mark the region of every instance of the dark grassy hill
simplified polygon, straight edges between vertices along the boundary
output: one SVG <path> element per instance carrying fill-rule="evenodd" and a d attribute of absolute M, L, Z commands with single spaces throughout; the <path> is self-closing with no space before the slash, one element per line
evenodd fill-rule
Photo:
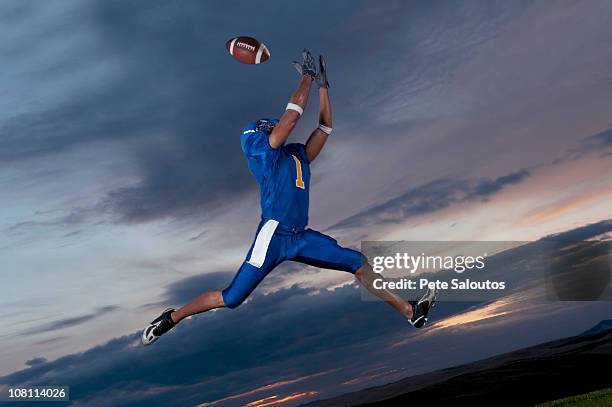
<path fill-rule="evenodd" d="M 609 321 L 603 321 L 581 335 L 553 341 L 486 359 L 468 364 L 403 379 L 397 382 L 306 404 L 317 407 L 338 406 L 379 405 L 433 403 L 429 405 L 443 405 L 468 404 L 474 406 L 487 405 L 510 405 L 517 406 L 528 405 L 584 393 L 603 388 L 612 387 L 612 375 L 606 374 L 612 365 L 612 327 Z"/>

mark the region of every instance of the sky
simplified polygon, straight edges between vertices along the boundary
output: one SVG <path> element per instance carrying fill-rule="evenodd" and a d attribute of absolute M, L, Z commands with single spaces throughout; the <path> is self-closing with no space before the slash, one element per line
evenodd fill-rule
<path fill-rule="evenodd" d="M 530 241 L 569 231 L 583 239 L 609 234 L 612 202 L 612 70 L 612 3 L 594 0 L 586 7 L 578 2 L 485 1 L 463 2 L 348 1 L 297 3 L 285 2 L 103 1 L 12 1 L 0 4 L 0 189 L 0 232 L 1 316 L 0 383 L 70 383 L 78 405 L 160 405 L 181 395 L 181 404 L 215 403 L 219 405 L 291 405 L 577 333 L 610 316 L 609 302 L 551 303 L 518 291 L 488 303 L 442 303 L 430 331 L 416 332 L 383 304 L 362 301 L 350 275 L 287 263 L 270 274 L 249 302 L 235 310 L 220 310 L 188 320 L 153 348 L 137 348 L 137 331 L 168 305 L 178 306 L 204 290 L 225 287 L 251 244 L 259 216 L 258 191 L 239 146 L 242 125 L 256 118 L 280 115 L 299 78 L 289 63 L 306 47 L 327 57 L 335 132 L 312 168 L 310 227 L 334 236 L 341 244 L 358 248 L 361 240 L 467 241 Z M 259 37 L 270 49 L 272 59 L 256 67 L 239 64 L 226 53 L 225 42 L 238 34 Z M 315 91 L 291 139 L 303 142 L 317 123 Z"/>

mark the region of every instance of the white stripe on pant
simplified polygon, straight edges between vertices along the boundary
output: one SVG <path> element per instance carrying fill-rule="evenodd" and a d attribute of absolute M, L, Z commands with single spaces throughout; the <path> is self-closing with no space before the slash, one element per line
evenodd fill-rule
<path fill-rule="evenodd" d="M 255 267 L 260 268 L 265 261 L 266 256 L 269 245 L 275 231 L 279 223 L 278 221 L 271 219 L 265 223 L 259 231 L 256 238 L 251 255 L 247 263 L 248 263 Z"/>

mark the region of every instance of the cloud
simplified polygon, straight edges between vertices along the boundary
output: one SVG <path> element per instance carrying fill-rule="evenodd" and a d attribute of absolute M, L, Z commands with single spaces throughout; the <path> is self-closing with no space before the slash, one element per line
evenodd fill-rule
<path fill-rule="evenodd" d="M 26 361 L 25 364 L 28 366 L 32 366 L 47 362 L 47 359 L 43 357 L 37 357 Z"/>
<path fill-rule="evenodd" d="M 113 143 L 117 155 L 129 157 L 139 179 L 109 192 L 96 210 L 109 212 L 117 222 L 136 223 L 168 218 L 203 216 L 248 192 L 255 192 L 256 185 L 248 171 L 239 143 L 240 131 L 244 124 L 259 117 L 280 115 L 298 79 L 288 62 L 298 56 L 302 46 L 321 37 L 308 30 L 295 32 L 296 23 L 311 19 L 323 26 L 331 26 L 351 12 L 351 4 L 325 6 L 328 12 L 321 16 L 316 5 L 298 11 L 292 6 L 280 4 L 264 12 L 275 24 L 251 18 L 263 11 L 249 2 L 216 3 L 171 4 L 160 2 L 148 2 L 144 13 L 140 2 L 92 3 L 71 10 L 70 17 L 80 23 L 69 25 L 72 36 L 84 40 L 69 42 L 72 46 L 50 55 L 46 65 L 59 64 L 62 70 L 46 69 L 46 81 L 53 82 L 72 70 L 74 83 L 77 78 L 88 78 L 78 90 L 55 89 L 56 102 L 48 105 L 41 104 L 7 118 L 0 123 L 0 164 L 60 154 L 75 148 L 94 148 L 101 143 Z M 247 28 L 253 34 L 266 40 L 276 56 L 265 67 L 241 65 L 228 56 L 224 46 L 226 40 Z M 43 40 L 57 39 L 59 45 L 66 34 L 55 27 L 54 20 L 42 20 L 43 28 L 20 43 L 23 48 L 32 49 Z M 281 45 L 285 32 L 293 32 L 294 49 L 284 49 Z M 21 15 L 25 26 L 34 10 L 25 10 Z M 14 69 L 26 69 L 28 60 Z M 108 73 L 97 74 L 106 65 Z"/>
<path fill-rule="evenodd" d="M 521 170 L 493 179 L 439 179 L 409 190 L 401 195 L 345 219 L 330 227 L 330 229 L 340 229 L 376 225 L 399 222 L 409 217 L 421 215 L 447 208 L 453 204 L 485 200 L 507 187 L 524 181 L 531 173 L 527 170 Z"/>
<path fill-rule="evenodd" d="M 55 228 L 62 229 L 66 227 L 76 226 L 85 222 L 92 213 L 92 211 L 81 208 L 74 208 L 66 215 L 59 216 L 51 219 L 38 221 L 24 221 L 13 224 L 6 228 L 6 232 L 19 234 L 39 230 L 37 229 L 44 228 L 48 231 L 51 228 Z M 72 231 L 64 235 L 64 237 L 74 236 L 81 231 Z"/>
<path fill-rule="evenodd" d="M 609 129 L 588 137 L 584 139 L 583 144 L 585 148 L 594 149 L 607 148 L 612 146 L 612 129 Z"/>
<path fill-rule="evenodd" d="M 162 219 L 205 217 L 246 193 L 254 193 L 256 188 L 240 149 L 238 137 L 243 124 L 258 117 L 280 114 L 297 81 L 288 61 L 297 57 L 303 45 L 328 54 L 337 76 L 342 71 L 343 80 L 336 83 L 337 99 L 345 102 L 334 107 L 339 121 L 360 129 L 358 135 L 381 129 L 379 105 L 394 106 L 384 114 L 395 119 L 384 121 L 391 127 L 420 119 L 423 111 L 429 119 L 435 109 L 408 101 L 422 98 L 447 78 L 455 65 L 520 11 L 523 5 L 509 7 L 500 3 L 489 8 L 453 6 L 447 11 L 399 2 L 379 7 L 339 2 L 332 6 L 322 1 L 305 8 L 279 3 L 263 11 L 274 24 L 251 18 L 263 10 L 245 1 L 230 3 L 195 3 L 184 5 L 148 1 L 145 13 L 140 2 L 92 2 L 84 6 L 73 5 L 63 16 L 79 22 L 66 31 L 57 28 L 54 18 L 45 19 L 45 13 L 53 15 L 52 10 L 28 8 L 17 14 L 23 27 L 36 14 L 40 26 L 21 37 L 21 47 L 35 51 L 46 63 L 35 79 L 50 83 L 68 83 L 63 87 L 45 89 L 49 101 L 8 116 L 0 125 L 0 164 L 57 155 L 77 148 L 91 149 L 102 143 L 112 144 L 117 156 L 127 156 L 139 178 L 104 195 L 96 211 L 107 212 L 118 222 L 139 223 Z M 265 40 L 274 55 L 264 66 L 243 66 L 228 57 L 223 46 L 228 38 L 245 30 Z M 12 61 L 15 70 L 33 76 L 27 69 L 33 62 L 25 58 Z M 384 76 L 368 67 L 372 58 L 387 68 Z M 440 14 L 453 21 L 452 30 L 435 18 Z M 50 42 L 62 52 L 52 52 L 37 45 Z M 287 47 L 282 39 L 290 31 L 295 48 Z M 307 30 L 294 30 L 305 21 L 317 22 Z M 412 25 L 396 19 L 397 15 L 411 15 Z M 26 80 L 14 97 L 28 93 Z M 401 53 L 408 64 L 397 60 L 397 49 L 409 50 Z M 471 37 L 466 43 L 456 30 Z M 299 128 L 297 139 L 310 130 Z M 370 83 L 366 89 L 351 84 Z M 325 7 L 325 16 L 315 10 Z M 496 23 L 481 23 L 491 17 Z M 380 48 L 381 37 L 388 45 Z M 360 47 L 346 47 L 357 42 Z M 110 178 L 124 175 L 111 173 Z"/>
<path fill-rule="evenodd" d="M 305 374 L 316 374 L 332 352 L 342 359 L 360 352 L 354 346 L 384 335 L 408 329 L 404 320 L 382 304 L 365 303 L 359 300 L 359 291 L 349 287 L 315 296 L 313 290 L 305 290 L 294 287 L 266 296 L 255 294 L 250 302 L 235 310 L 222 310 L 202 315 L 179 325 L 176 332 L 165 337 L 153 347 L 144 348 L 138 345 L 139 335 L 135 334 L 115 339 L 108 343 L 79 354 L 69 355 L 50 362 L 42 363 L 0 379 L 0 383 L 70 383 L 73 400 L 85 403 L 105 394 L 106 400 L 99 405 L 114 405 L 122 396 L 121 389 L 133 389 L 138 396 L 138 402 L 161 405 L 172 400 L 176 404 L 183 404 L 210 401 L 238 392 L 249 391 L 255 383 L 272 383 L 286 378 L 291 381 Z M 168 288 L 169 297 L 178 299 L 188 294 L 183 290 L 195 280 L 189 279 Z M 162 388 L 161 394 L 137 393 L 140 389 Z M 184 386 L 188 386 L 191 391 L 185 393 Z M 185 377 L 191 378 L 187 383 Z"/>
<path fill-rule="evenodd" d="M 23 331 L 18 335 L 26 336 L 33 335 L 60 330 L 76 326 L 90 321 L 113 311 L 119 308 L 118 306 L 105 306 L 97 309 L 95 312 L 88 314 L 76 317 L 67 318 L 55 321 Z"/>
<path fill-rule="evenodd" d="M 474 187 L 473 198 L 476 199 L 482 199 L 487 197 L 500 191 L 507 186 L 519 183 L 525 180 L 530 174 L 530 172 L 526 170 L 521 170 L 498 178 L 493 180 L 482 180 Z"/>
<path fill-rule="evenodd" d="M 583 153 L 587 153 L 592 152 L 598 153 L 602 157 L 608 157 L 612 155 L 612 153 L 610 150 L 612 147 L 612 129 L 609 129 L 602 132 L 598 133 L 583 140 L 582 147 Z"/>
<path fill-rule="evenodd" d="M 498 312 L 494 304 L 471 302 L 439 302 L 431 321 L 434 329 L 423 331 L 412 330 L 403 318 L 383 303 L 364 301 L 354 284 L 332 290 L 316 290 L 295 286 L 264 295 L 257 290 L 248 302 L 235 310 L 217 310 L 184 321 L 172 332 L 150 347 L 139 346 L 139 333 L 123 336 L 80 353 L 65 356 L 55 360 L 30 362 L 28 368 L 0 378 L 0 384 L 70 384 L 72 401 L 78 405 L 112 406 L 119 403 L 137 405 L 192 405 L 226 399 L 223 405 L 239 405 L 273 396 L 281 398 L 297 393 L 315 391 L 325 395 L 347 390 L 338 389 L 337 383 L 348 383 L 374 367 L 397 372 L 395 376 L 381 375 L 380 380 L 387 380 L 447 366 L 541 340 L 542 332 L 535 327 L 542 323 L 527 312 L 533 292 L 518 284 L 512 292 L 501 294 L 497 303 L 512 303 L 503 296 L 520 295 L 523 312 Z M 496 274 L 506 270 L 532 284 L 538 269 L 546 265 L 539 241 L 489 258 Z M 230 273 L 191 277 L 167 286 L 165 297 L 168 302 L 184 302 L 206 289 L 219 287 L 228 281 Z M 540 313 L 549 322 L 558 314 L 559 320 L 566 320 L 569 306 L 564 303 L 539 305 Z M 551 339 L 559 329 L 568 329 L 566 324 L 553 324 L 556 330 L 545 330 Z M 591 324 L 592 320 L 584 319 L 572 329 L 579 330 Z M 63 320 L 52 327 L 70 327 L 74 321 Z M 103 307 L 99 312 L 110 312 L 114 307 Z M 480 334 L 479 329 L 489 329 L 486 337 Z M 600 318 L 599 313 L 592 313 L 591 318 Z M 521 318 L 528 318 L 528 323 L 523 324 Z M 449 337 L 454 347 L 448 347 Z"/>
<path fill-rule="evenodd" d="M 142 134 L 155 128 L 156 134 L 162 133 L 160 141 L 157 136 L 145 137 L 130 148 L 141 170 L 141 180 L 133 185 L 113 190 L 104 200 L 104 206 L 122 222 L 145 222 L 161 218 L 183 218 L 195 215 L 204 216 L 214 210 L 224 207 L 228 200 L 239 199 L 242 193 L 254 192 L 257 186 L 248 171 L 239 143 L 239 133 L 244 124 L 258 117 L 279 115 L 297 80 L 287 62 L 299 55 L 300 47 L 292 51 L 280 48 L 280 44 L 268 43 L 275 56 L 265 67 L 244 67 L 227 56 L 223 45 L 227 39 L 249 26 L 253 34 L 265 40 L 283 37 L 283 33 L 294 31 L 295 23 L 314 16 L 320 25 L 337 19 L 349 9 L 348 4 L 331 7 L 324 17 L 315 14 L 316 4 L 298 13 L 290 7 L 281 6 L 267 13 L 269 19 L 278 14 L 274 24 L 254 23 L 249 10 L 257 15 L 261 10 L 247 2 L 231 5 L 204 3 L 178 7 L 162 3 L 147 6 L 147 14 L 137 19 L 119 17 L 127 13 L 135 17 L 140 14 L 141 6 L 107 3 L 99 6 L 96 15 L 106 46 L 119 51 L 130 73 L 116 89 L 119 106 L 127 104 L 128 112 L 132 111 L 130 104 L 143 101 L 145 114 L 130 116 L 128 125 L 141 126 L 129 131 L 133 134 Z M 129 95 L 143 95 L 140 99 L 124 101 L 120 99 L 125 92 L 125 85 L 131 90 Z M 295 43 L 316 40 L 317 34 L 307 41 L 305 32 L 293 37 Z M 151 85 L 160 92 L 151 95 Z M 230 24 L 223 16 L 233 15 Z M 237 8 L 242 11 L 238 15 L 232 11 Z M 168 69 L 167 61 L 172 61 L 172 68 Z"/>
<path fill-rule="evenodd" d="M 203 231 L 192 237 L 187 240 L 191 241 L 195 241 L 204 237 L 208 234 L 208 230 L 203 230 Z"/>
<path fill-rule="evenodd" d="M 542 240 L 547 240 L 575 242 L 588 240 L 612 232 L 612 219 L 608 219 L 599 222 L 593 223 L 567 231 L 542 237 Z"/>
<path fill-rule="evenodd" d="M 607 93 L 594 69 L 578 72 L 565 55 L 579 55 L 571 61 L 591 61 L 590 67 L 606 67 L 605 40 L 603 25 L 587 24 L 596 35 L 565 29 L 577 20 L 560 19 L 556 11 L 540 5 L 540 13 L 530 14 L 529 2 L 488 2 L 486 7 L 465 3 L 444 6 L 403 2 L 365 3 L 318 1 L 305 6 L 275 1 L 264 7 L 247 1 L 210 3 L 134 2 L 65 2 L 63 6 L 16 2 L 9 12 L 0 11 L 0 53 L 4 55 L 0 120 L 0 165 L 10 169 L 20 167 L 36 168 L 48 175 L 58 161 L 79 177 L 74 184 L 56 176 L 7 182 L 7 191 L 27 186 L 37 191 L 29 205 L 63 205 L 63 190 L 78 195 L 84 185 L 97 185 L 91 196 L 100 202 L 82 216 L 20 222 L 27 214 L 28 207 L 17 203 L 5 224 L 18 224 L 12 232 L 38 233 L 37 227 L 73 227 L 102 212 L 117 222 L 138 223 L 167 219 L 197 220 L 213 216 L 247 196 L 255 201 L 256 187 L 240 150 L 237 133 L 245 122 L 261 116 L 281 113 L 297 78 L 288 63 L 305 45 L 328 55 L 338 135 L 352 141 L 350 161 L 357 163 L 372 152 L 368 145 L 374 138 L 381 148 L 379 181 L 399 169 L 393 157 L 409 162 L 416 156 L 405 141 L 428 141 L 426 148 L 436 152 L 456 174 L 466 173 L 465 152 L 501 163 L 498 142 L 509 134 L 495 136 L 491 130 L 509 129 L 519 152 L 510 150 L 511 168 L 524 168 L 545 154 L 536 147 L 524 149 L 525 141 L 540 141 L 539 149 L 550 152 L 549 136 L 562 143 L 546 120 L 563 127 L 556 100 L 564 101 L 572 111 L 596 111 L 588 117 L 564 115 L 579 128 L 608 107 L 587 91 L 595 86 Z M 74 397 L 85 405 L 202 403 L 202 394 L 213 399 L 278 381 L 280 374 L 292 379 L 328 366 L 363 372 L 364 365 L 391 359 L 407 365 L 424 360 L 409 351 L 386 358 L 380 355 L 391 336 L 413 336 L 403 321 L 380 304 L 362 304 L 355 288 L 349 285 L 332 293 L 296 286 L 254 299 L 232 313 L 222 309 L 186 322 L 152 349 L 136 348 L 137 335 L 128 335 L 82 353 L 35 365 L 1 381 L 74 384 Z M 461 202 L 484 200 L 530 176 L 525 170 L 497 178 L 441 178 L 434 162 L 421 168 L 429 182 L 339 223 L 341 227 L 382 224 L 441 210 Z M 228 38 L 244 31 L 264 40 L 272 51 L 272 60 L 261 66 L 242 66 L 228 57 L 223 45 Z M 205 289 L 223 287 L 231 278 L 231 272 L 205 277 L 194 277 L 167 287 L 165 301 L 180 304 Z M 445 364 L 462 353 L 446 354 L 447 340 L 432 347 L 431 359 L 419 369 Z M 94 313 L 50 323 L 42 328 L 56 333 L 95 318 Z M 309 132 L 306 123 L 317 123 L 312 103 L 295 135 L 298 140 Z M 557 47 L 559 33 L 577 40 L 584 53 Z M 348 216 L 351 204 L 360 187 L 352 185 L 340 207 Z M 464 351 L 479 355 L 495 342 L 486 336 L 483 349 L 473 344 Z M 425 135 L 411 131 L 424 123 L 441 125 Z M 332 153 L 336 170 L 344 166 L 341 147 Z M 508 28 L 507 23 L 524 12 L 532 19 Z M 94 181 L 83 173 L 94 167 L 107 175 Z M 479 64 L 457 73 L 457 67 L 484 55 Z M 494 44 L 495 54 L 479 46 L 497 38 L 510 38 Z M 530 21 L 550 37 L 527 34 Z M 609 135 L 592 138 L 593 146 L 609 145 Z M 64 158 L 87 151 L 87 162 Z M 565 87 L 549 86 L 542 76 L 553 82 L 562 77 Z M 48 252 L 32 251 L 32 258 L 48 257 Z M 114 165 L 117 158 L 129 163 L 129 169 Z M 159 256 L 177 248 L 165 244 Z M 533 75 L 523 76 L 526 60 Z M 145 240 L 140 247 L 162 247 Z M 440 316 L 452 306 L 440 304 Z M 465 151 L 455 151 L 460 138 Z M 461 121 L 476 125 L 461 129 Z M 535 121 L 527 130 L 519 125 Z M 507 167 L 493 174 L 507 174 Z M 135 314 L 150 312 L 140 307 Z"/>
<path fill-rule="evenodd" d="M 608 129 L 580 139 L 578 146 L 572 147 L 546 165 L 555 165 L 563 162 L 576 160 L 581 158 L 588 154 L 600 154 L 602 157 L 612 153 L 608 152 L 608 150 L 612 145 L 612 129 Z"/>

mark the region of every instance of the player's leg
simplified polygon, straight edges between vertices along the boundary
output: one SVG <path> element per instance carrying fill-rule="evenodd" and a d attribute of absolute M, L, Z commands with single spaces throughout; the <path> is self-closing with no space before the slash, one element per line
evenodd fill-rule
<path fill-rule="evenodd" d="M 302 243 L 297 256 L 291 260 L 296 261 L 317 267 L 345 271 L 354 274 L 358 281 L 371 293 L 389 304 L 403 315 L 410 319 L 412 315 L 412 308 L 409 302 L 389 290 L 378 290 L 374 288 L 373 283 L 374 279 L 382 277 L 378 274 L 375 274 L 364 256 L 358 251 L 340 246 L 335 239 L 314 230 L 309 229 L 304 232 L 301 241 Z"/>
<path fill-rule="evenodd" d="M 186 317 L 208 311 L 212 309 L 225 307 L 230 308 L 236 308 L 244 301 L 271 270 L 284 260 L 282 254 L 283 236 L 274 235 L 274 228 L 269 228 L 264 225 L 258 231 L 255 241 L 247 254 L 247 258 L 238 271 L 229 286 L 222 291 L 217 290 L 205 292 L 184 306 L 176 310 L 169 308 L 147 326 L 142 335 L 142 343 L 146 345 L 153 343 L 162 335 L 171 330 L 179 322 Z"/>
<path fill-rule="evenodd" d="M 385 289 L 375 289 L 373 283 L 375 279 L 385 280 L 381 274 L 374 273 L 369 263 L 365 262 L 355 273 L 356 278 L 367 288 L 369 292 L 375 295 L 390 304 L 407 318 L 414 327 L 419 328 L 423 327 L 426 322 L 429 311 L 435 302 L 436 298 L 436 290 L 428 289 L 424 295 L 417 301 L 407 301 L 390 291 Z"/>
<path fill-rule="evenodd" d="M 205 312 L 212 309 L 225 307 L 234 309 L 239 306 L 252 292 L 269 272 L 278 264 L 270 253 L 268 262 L 259 267 L 252 265 L 246 260 L 241 266 L 228 287 L 221 291 L 217 290 L 203 293 L 189 303 L 175 311 L 171 315 L 172 320 L 176 323 L 189 316 Z"/>
<path fill-rule="evenodd" d="M 418 301 L 407 301 L 388 289 L 375 289 L 374 284 L 375 279 L 385 279 L 382 275 L 374 273 L 366 258 L 358 251 L 340 246 L 335 239 L 316 231 L 308 229 L 304 232 L 301 245 L 297 256 L 292 260 L 319 267 L 350 272 L 354 274 L 358 281 L 371 293 L 390 305 L 404 316 L 416 327 L 422 327 L 425 321 L 430 307 L 435 299 L 435 292 L 429 291 Z"/>
<path fill-rule="evenodd" d="M 171 313 L 171 317 L 174 323 L 178 323 L 183 319 L 189 316 L 205 312 L 213 309 L 225 307 L 225 304 L 223 300 L 222 291 L 218 290 L 214 290 L 203 293 L 187 304 Z"/>
<path fill-rule="evenodd" d="M 370 293 L 376 296 L 390 305 L 403 315 L 409 320 L 413 317 L 412 307 L 410 303 L 391 291 L 386 289 L 378 289 L 374 288 L 374 279 L 385 279 L 379 274 L 374 273 L 369 263 L 366 260 L 361 267 L 355 272 L 355 277 Z"/>
<path fill-rule="evenodd" d="M 171 308 L 167 309 L 157 318 L 148 325 L 143 332 L 142 337 L 142 344 L 148 345 L 156 341 L 160 337 L 172 329 L 183 319 L 189 316 L 205 312 L 212 309 L 225 307 L 230 308 L 235 308 L 241 304 L 252 292 L 268 273 L 274 268 L 276 264 L 267 264 L 261 267 L 255 267 L 245 261 L 236 274 L 230 285 L 224 291 L 211 291 L 205 292 L 184 306 L 176 310 Z"/>
<path fill-rule="evenodd" d="M 143 332 L 142 337 L 142 344 L 148 345 L 156 341 L 160 337 L 172 329 L 183 319 L 189 316 L 205 312 L 217 308 L 227 307 L 234 308 L 240 304 L 254 289 L 265 276 L 267 270 L 259 269 L 253 270 L 253 267 L 245 261 L 236 274 L 231 284 L 223 291 L 218 290 L 205 292 L 184 306 L 176 310 L 172 308 L 168 308 L 157 318 L 148 325 Z"/>

